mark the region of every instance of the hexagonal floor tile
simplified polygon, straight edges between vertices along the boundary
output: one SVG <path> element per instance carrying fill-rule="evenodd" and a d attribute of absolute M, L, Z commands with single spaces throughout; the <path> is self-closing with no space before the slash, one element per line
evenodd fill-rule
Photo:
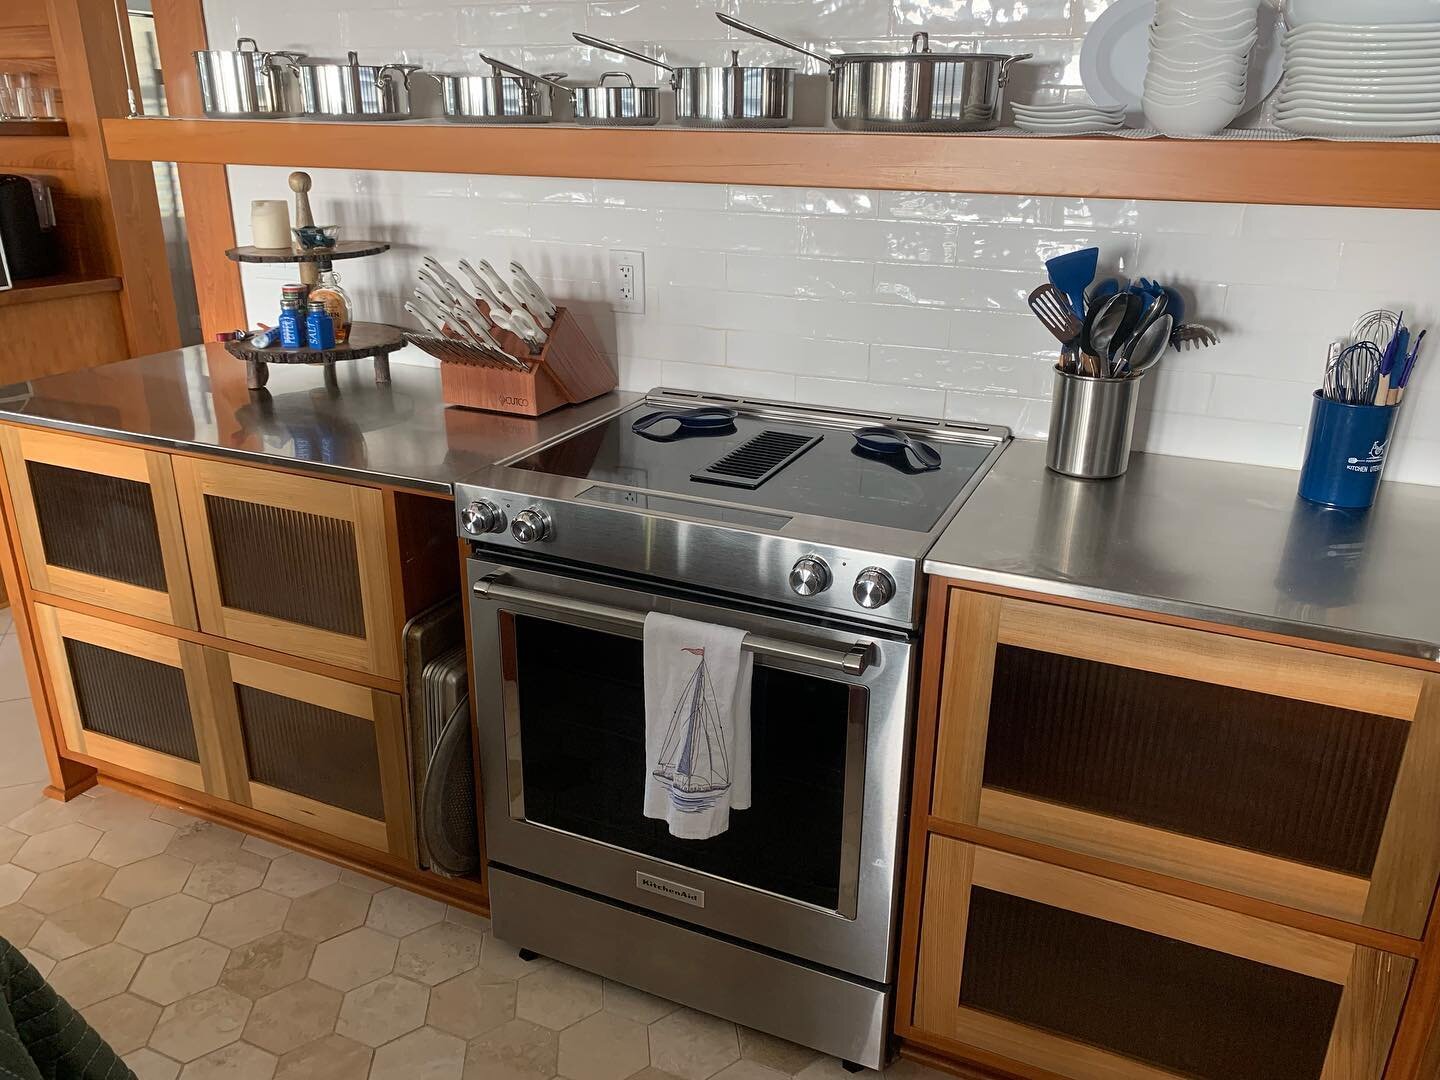
<path fill-rule="evenodd" d="M 357 1080 L 367 1076 L 373 1054 L 372 1049 L 345 1037 L 332 1034 L 282 1056 L 279 1062 L 274 1080 Z"/>
<path fill-rule="evenodd" d="M 91 858 L 106 865 L 121 867 L 163 853 L 176 832 L 175 827 L 150 819 L 126 822 L 105 832 L 90 854 Z"/>
<path fill-rule="evenodd" d="M 738 1031 L 742 1057 L 756 1062 L 787 1075 L 794 1075 L 813 1063 L 822 1056 L 819 1052 L 766 1033 L 739 1026 Z"/>
<path fill-rule="evenodd" d="M 315 946 L 309 940 L 287 932 L 280 931 L 232 951 L 221 978 L 221 984 L 234 991 L 256 999 L 304 979 L 312 961 Z"/>
<path fill-rule="evenodd" d="M 624 1080 L 650 1063 L 647 1029 L 644 1025 L 613 1013 L 603 1011 L 590 1016 L 561 1032 L 558 1041 L 558 1067 L 560 1075 L 571 1080 Z"/>
<path fill-rule="evenodd" d="M 22 904 L 12 904 L 0 909 L 0 935 L 18 948 L 24 948 L 45 920 L 43 915 Z"/>
<path fill-rule="evenodd" d="M 689 1009 L 680 1009 L 649 1026 L 649 1037 L 652 1065 L 686 1080 L 706 1080 L 721 1069 L 739 1059 L 739 1043 L 735 1025 L 728 1021 Z"/>
<path fill-rule="evenodd" d="M 124 906 L 96 897 L 71 906 L 51 915 L 37 931 L 29 942 L 30 946 L 58 960 L 67 958 L 113 940 L 128 916 Z"/>
<path fill-rule="evenodd" d="M 491 920 L 484 916 L 451 905 L 447 905 L 445 921 L 471 929 L 483 934 L 489 932 L 492 927 Z"/>
<path fill-rule="evenodd" d="M 279 1055 L 300 1047 L 333 1032 L 343 997 L 339 991 L 305 979 L 259 999 L 255 1004 L 242 1035 L 247 1041 Z"/>
<path fill-rule="evenodd" d="M 233 858 L 244 840 L 244 833 L 207 821 L 186 818 L 183 814 L 182 819 L 188 822 L 179 826 L 175 835 L 167 846 L 167 853 L 194 863 L 199 863 L 207 860 Z M 158 820 L 165 820 L 157 811 L 151 814 Z"/>
<path fill-rule="evenodd" d="M 124 1056 L 123 1061 L 136 1075 L 139 1080 L 176 1080 L 181 1068 L 179 1064 L 148 1048 L 142 1048 Z"/>
<path fill-rule="evenodd" d="M 83 1016 L 118 1054 L 126 1054 L 145 1046 L 160 1016 L 160 1007 L 130 993 L 124 993 L 85 1008 Z"/>
<path fill-rule="evenodd" d="M 112 872 L 102 894 L 106 898 L 130 907 L 137 907 L 180 892 L 193 868 L 191 863 L 170 855 L 162 854 L 126 866 Z"/>
<path fill-rule="evenodd" d="M 423 1025 L 428 1001 L 428 990 L 421 985 L 394 975 L 388 975 L 346 994 L 336 1027 L 337 1033 L 373 1047 L 377 1047 Z"/>
<path fill-rule="evenodd" d="M 289 853 L 292 849 L 255 835 L 247 835 L 242 844 L 242 849 L 262 857 L 269 861 Z"/>
<path fill-rule="evenodd" d="M 602 982 L 598 976 L 559 964 L 554 965 L 519 980 L 516 1007 L 516 1017 L 559 1031 L 604 1008 Z"/>
<path fill-rule="evenodd" d="M 18 902 L 37 879 L 37 873 L 12 864 L 0 865 L 0 906 Z"/>
<path fill-rule="evenodd" d="M 131 910 L 117 936 L 119 942 L 146 953 L 156 952 L 194 936 L 205 922 L 211 907 L 204 902 L 182 894 L 175 894 L 151 902 Z"/>
<path fill-rule="evenodd" d="M 112 868 L 87 859 L 39 874 L 25 891 L 22 901 L 29 908 L 47 914 L 54 913 L 81 901 L 101 896 L 117 872 Z M 105 897 L 129 907 L 124 901 L 113 897 Z"/>
<path fill-rule="evenodd" d="M 464 1040 L 428 1027 L 422 1027 L 376 1050 L 368 1080 L 461 1080 L 467 1047 Z"/>
<path fill-rule="evenodd" d="M 537 957 L 528 961 L 520 959 L 518 947 L 496 938 L 493 932 L 486 934 L 479 966 L 499 978 L 517 979 L 536 973 L 551 966 L 553 962 L 547 958 Z"/>
<path fill-rule="evenodd" d="M 756 1061 L 743 1058 L 721 1070 L 712 1080 L 789 1080 L 790 1074 L 780 1072 L 763 1065 Z"/>
<path fill-rule="evenodd" d="M 23 844 L 27 838 L 26 834 L 12 830 L 7 827 L 0 826 L 0 863 L 8 863 L 10 859 Z"/>
<path fill-rule="evenodd" d="M 20 950 L 21 953 L 42 978 L 48 978 L 57 964 L 55 960 L 38 951 L 27 947 Z"/>
<path fill-rule="evenodd" d="M 271 1080 L 277 1067 L 277 1058 L 269 1052 L 244 1042 L 235 1042 L 186 1064 L 180 1076 L 180 1080 Z"/>
<path fill-rule="evenodd" d="M 109 943 L 59 962 L 47 977 L 53 988 L 75 1008 L 83 1010 L 88 1006 L 125 991 L 141 962 L 142 954 L 117 943 Z"/>
<path fill-rule="evenodd" d="M 516 985 L 513 981 L 498 981 L 483 970 L 475 969 L 451 979 L 433 988 L 430 995 L 427 1024 L 467 1040 L 479 1036 L 514 1018 Z"/>
<path fill-rule="evenodd" d="M 46 798 L 5 823 L 9 829 L 28 835 L 34 835 L 79 822 L 81 814 L 86 807 L 77 800 L 62 802 Z"/>
<path fill-rule="evenodd" d="M 557 1037 L 554 1031 L 517 1018 L 469 1043 L 465 1061 L 464 1080 L 547 1080 L 555 1075 L 557 1059 Z"/>
<path fill-rule="evenodd" d="M 445 905 L 438 901 L 412 893 L 397 887 L 389 887 L 373 895 L 366 923 L 369 927 L 399 937 L 403 937 L 442 921 L 445 915 Z"/>
<path fill-rule="evenodd" d="M 606 1011 L 614 1013 L 643 1024 L 649 1024 L 680 1008 L 678 1004 L 611 980 L 604 980 L 604 1007 Z"/>
<path fill-rule="evenodd" d="M 387 974 L 392 971 L 399 943 L 395 938 L 366 927 L 361 927 L 317 945 L 309 974 L 312 979 L 343 991 L 348 991 Z"/>
<path fill-rule="evenodd" d="M 260 886 L 268 869 L 268 861 L 257 855 L 238 849 L 230 855 L 220 858 L 211 858 L 195 863 L 183 890 L 187 894 L 213 904 L 247 892 Z"/>
<path fill-rule="evenodd" d="M 10 860 L 17 866 L 36 873 L 57 868 L 87 857 L 102 837 L 101 831 L 76 823 L 32 835 Z"/>
<path fill-rule="evenodd" d="M 363 925 L 370 905 L 370 895 L 339 884 L 333 884 L 293 900 L 285 926 L 287 930 L 318 942 L 334 937 Z"/>
<path fill-rule="evenodd" d="M 103 830 L 115 829 L 136 823 L 153 820 L 151 816 L 155 808 L 154 804 L 134 796 L 111 789 L 97 787 L 86 792 L 77 819 L 82 823 Z"/>
<path fill-rule="evenodd" d="M 253 1006 L 249 999 L 217 986 L 182 1000 L 166 1007 L 150 1040 L 151 1047 L 164 1055 L 183 1062 L 189 1062 L 238 1040 Z"/>
<path fill-rule="evenodd" d="M 216 904 L 212 908 L 200 931 L 201 935 L 220 944 L 235 948 L 257 940 L 281 929 L 289 908 L 289 899 L 263 889 L 255 889 Z"/>
<path fill-rule="evenodd" d="M 339 868 L 328 862 L 297 852 L 289 852 L 271 862 L 263 883 L 263 887 L 284 896 L 294 898 L 310 894 L 338 881 Z"/>
<path fill-rule="evenodd" d="M 192 938 L 145 957 L 131 985 L 131 991 L 163 1006 L 172 1004 L 184 998 L 215 986 L 230 953 L 226 948 L 201 938 Z"/>
<path fill-rule="evenodd" d="M 395 967 L 397 973 L 433 986 L 473 968 L 478 964 L 483 942 L 482 933 L 451 923 L 439 923 L 409 935 L 401 941 Z"/>

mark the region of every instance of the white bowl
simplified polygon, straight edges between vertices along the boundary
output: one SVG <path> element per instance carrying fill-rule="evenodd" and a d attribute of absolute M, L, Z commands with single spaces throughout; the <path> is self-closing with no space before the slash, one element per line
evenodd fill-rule
<path fill-rule="evenodd" d="M 1213 134 L 1225 128 L 1237 115 L 1236 106 L 1228 101 L 1195 102 L 1177 105 L 1147 99 L 1143 103 L 1145 117 L 1148 122 L 1163 133 L 1175 136 L 1192 136 Z"/>
<path fill-rule="evenodd" d="M 1198 108 L 1208 110 L 1229 110 L 1230 119 L 1240 113 L 1243 99 L 1230 96 L 1204 95 L 1177 96 L 1156 92 L 1147 92 L 1142 99 L 1142 109 L 1154 104 L 1175 108 Z"/>
<path fill-rule="evenodd" d="M 1146 69 L 1156 69 L 1185 76 L 1209 74 L 1233 74 L 1246 72 L 1249 66 L 1248 59 L 1242 56 L 1228 56 L 1200 59 L 1181 59 L 1158 52 L 1151 52 Z"/>
<path fill-rule="evenodd" d="M 1356 15 L 1363 15 L 1363 22 L 1370 25 L 1380 23 L 1406 24 L 1440 18 L 1440 0 L 1388 0 L 1383 4 L 1365 0 L 1286 0 L 1284 14 L 1287 25 L 1296 26 L 1318 23 L 1339 24 L 1362 21 Z"/>
<path fill-rule="evenodd" d="M 1253 34 L 1232 44 L 1197 38 L 1178 37 L 1174 38 L 1151 34 L 1150 49 L 1152 54 L 1159 53 L 1169 56 L 1198 60 L 1228 57 L 1245 58 L 1259 39 Z"/>
<path fill-rule="evenodd" d="M 1223 87 L 1243 90 L 1247 85 L 1247 78 L 1244 72 L 1233 74 L 1201 74 L 1168 72 L 1159 68 L 1151 68 L 1146 74 L 1145 83 L 1158 85 L 1167 89 L 1184 91 L 1198 86 L 1213 87 Z"/>

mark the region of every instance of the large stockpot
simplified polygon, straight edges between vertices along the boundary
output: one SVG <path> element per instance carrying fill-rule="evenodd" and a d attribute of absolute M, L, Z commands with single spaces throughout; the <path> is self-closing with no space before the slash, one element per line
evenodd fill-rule
<path fill-rule="evenodd" d="M 730 27 L 823 62 L 829 67 L 832 87 L 832 118 L 837 127 L 848 130 L 905 132 L 989 130 L 998 126 L 1010 65 L 1033 56 L 931 51 L 926 32 L 915 33 L 909 53 L 862 53 L 829 55 L 818 53 L 720 12 L 716 17 Z"/>
<path fill-rule="evenodd" d="M 675 94 L 676 119 L 683 126 L 708 127 L 786 127 L 792 122 L 795 79 L 795 68 L 739 65 L 738 50 L 731 50 L 729 65 L 723 66 L 673 66 L 648 55 L 582 33 L 573 33 L 574 38 L 581 44 L 641 61 L 669 72 L 671 86 Z"/>
<path fill-rule="evenodd" d="M 420 72 L 436 81 L 440 88 L 444 115 L 447 120 L 459 123 L 512 124 L 550 123 L 554 112 L 554 94 L 558 90 L 568 96 L 573 92 L 556 81 L 565 77 L 564 73 L 548 73 L 538 76 L 482 54 L 480 58 L 495 72 L 491 76 Z"/>
<path fill-rule="evenodd" d="M 253 38 L 239 38 L 235 50 L 202 50 L 194 52 L 205 115 L 216 117 L 239 118 L 270 118 L 295 116 L 299 111 L 299 96 L 293 67 L 304 55 L 289 52 L 275 53 L 260 51 Z M 279 57 L 284 63 L 272 62 Z"/>
<path fill-rule="evenodd" d="M 405 64 L 361 65 L 356 52 L 350 51 L 345 63 L 311 62 L 295 64 L 300 84 L 302 110 L 305 115 L 337 120 L 390 120 L 407 119 L 411 115 L 409 75 L 418 66 Z"/>
<path fill-rule="evenodd" d="M 572 88 L 575 107 L 575 124 L 585 126 L 645 126 L 657 124 L 659 117 L 659 88 L 655 86 L 638 86 L 627 72 L 603 73 L 596 85 Z M 606 85 L 609 79 L 623 80 L 625 85 L 618 86 Z"/>

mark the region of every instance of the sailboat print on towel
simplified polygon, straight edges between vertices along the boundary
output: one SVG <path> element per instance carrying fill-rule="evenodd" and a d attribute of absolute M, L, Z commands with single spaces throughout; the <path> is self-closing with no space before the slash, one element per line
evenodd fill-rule
<path fill-rule="evenodd" d="M 669 789 L 672 803 L 680 812 L 697 813 L 712 808 L 731 787 L 729 755 L 719 717 L 714 689 L 709 678 L 704 648 L 682 648 L 682 652 L 700 657 L 695 670 L 681 692 L 664 739 L 653 775 Z"/>

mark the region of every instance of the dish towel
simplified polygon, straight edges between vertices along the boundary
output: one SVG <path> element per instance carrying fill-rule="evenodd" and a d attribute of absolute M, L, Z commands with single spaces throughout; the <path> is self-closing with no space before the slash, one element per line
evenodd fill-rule
<path fill-rule="evenodd" d="M 742 648 L 745 631 L 652 612 L 647 615 L 644 630 L 644 664 L 646 727 L 645 817 L 667 821 L 672 836 L 683 839 L 707 840 L 728 830 L 730 811 L 748 809 L 751 804 L 751 738 L 750 721 L 753 656 Z"/>

